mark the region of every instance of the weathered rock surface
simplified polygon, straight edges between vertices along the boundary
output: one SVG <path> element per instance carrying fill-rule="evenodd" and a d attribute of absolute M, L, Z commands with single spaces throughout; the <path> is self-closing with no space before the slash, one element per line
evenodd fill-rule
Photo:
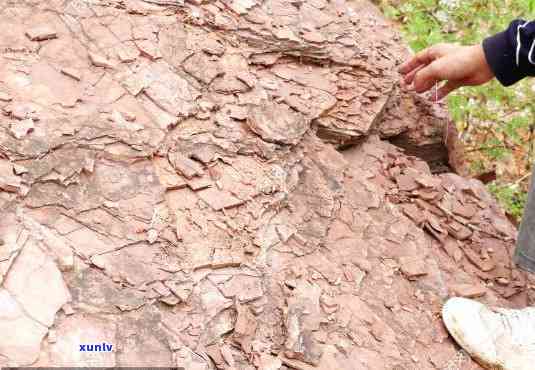
<path fill-rule="evenodd" d="M 447 173 L 458 144 L 442 107 L 398 88 L 396 66 L 406 53 L 394 28 L 366 1 L 205 0 L 50 1 L 2 3 L 0 10 L 4 31 L 0 37 L 0 320 L 0 340 L 0 365 L 81 366 L 158 366 L 197 369 L 271 370 L 304 369 L 410 369 L 477 368 L 450 341 L 438 315 L 444 300 L 453 295 L 476 297 L 494 305 L 519 306 L 527 304 L 527 278 L 510 264 L 516 231 L 480 182 Z M 110 352 L 80 352 L 79 345 L 105 343 L 114 346 Z"/>

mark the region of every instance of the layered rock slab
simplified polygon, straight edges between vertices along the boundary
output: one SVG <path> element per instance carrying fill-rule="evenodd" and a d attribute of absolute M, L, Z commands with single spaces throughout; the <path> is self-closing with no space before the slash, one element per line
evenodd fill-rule
<path fill-rule="evenodd" d="M 0 60 L 0 210 L 0 306 L 0 327 L 17 335 L 0 337 L 0 364 L 54 366 L 175 366 L 190 369 L 365 369 L 475 367 L 449 340 L 437 314 L 448 295 L 478 296 L 490 303 L 512 306 L 526 304 L 526 278 L 509 263 L 515 231 L 481 183 L 451 174 L 433 175 L 436 167 L 409 155 L 381 138 L 403 146 L 408 154 L 437 153 L 437 162 L 445 163 L 444 129 L 448 119 L 439 108 L 397 88 L 395 68 L 405 51 L 393 29 L 368 2 L 215 1 L 217 2 L 135 1 L 109 2 L 54 1 L 2 6 L 0 15 L 10 23 L 0 41 L 3 56 Z M 79 344 L 104 341 L 114 346 L 110 353 L 79 353 Z"/>

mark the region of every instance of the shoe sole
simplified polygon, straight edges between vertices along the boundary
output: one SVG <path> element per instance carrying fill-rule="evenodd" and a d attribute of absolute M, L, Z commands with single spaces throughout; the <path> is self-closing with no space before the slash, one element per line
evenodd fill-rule
<path fill-rule="evenodd" d="M 473 360 L 483 367 L 488 370 L 508 370 L 501 365 L 494 364 L 483 358 L 479 357 L 467 342 L 464 338 L 463 334 L 455 328 L 459 327 L 458 323 L 454 320 L 453 315 L 447 315 L 447 305 L 445 305 L 443 310 L 442 315 L 443 322 L 451 336 L 459 346 L 467 352 Z"/>

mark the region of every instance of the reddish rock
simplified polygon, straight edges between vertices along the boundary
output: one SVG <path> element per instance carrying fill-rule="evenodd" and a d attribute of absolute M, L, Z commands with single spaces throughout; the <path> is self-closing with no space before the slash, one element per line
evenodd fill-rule
<path fill-rule="evenodd" d="M 240 344 L 245 353 L 250 353 L 251 349 L 251 343 L 255 335 L 258 325 L 257 321 L 247 306 L 242 305 L 238 303 L 236 306 L 237 314 L 236 322 L 234 327 L 234 331 L 233 338 L 236 342 Z"/>
<path fill-rule="evenodd" d="M 111 69 L 113 69 L 115 66 L 108 58 L 102 55 L 96 53 L 90 52 L 88 52 L 88 54 L 90 61 L 93 65 L 97 67 L 101 67 Z"/>
<path fill-rule="evenodd" d="M 278 370 L 282 369 L 282 361 L 278 358 L 265 353 L 261 353 L 259 360 L 258 368 L 264 370 Z"/>
<path fill-rule="evenodd" d="M 62 68 L 61 71 L 64 75 L 68 76 L 78 81 L 80 81 L 82 77 L 81 71 L 77 69 L 73 68 L 65 67 L 66 68 Z"/>
<path fill-rule="evenodd" d="M 262 280 L 258 277 L 249 276 L 243 275 L 236 275 L 227 282 L 221 285 L 220 288 L 222 292 L 225 297 L 230 298 L 236 297 L 240 302 L 245 303 L 262 297 L 264 293 L 262 286 Z"/>
<path fill-rule="evenodd" d="M 227 191 L 221 190 L 214 188 L 208 188 L 198 191 L 197 193 L 202 200 L 215 210 L 218 211 L 223 209 L 235 207 L 240 205 L 244 203 L 244 201 L 235 197 Z"/>
<path fill-rule="evenodd" d="M 185 179 L 181 176 L 177 174 L 175 170 L 170 164 L 166 158 L 159 157 L 154 159 L 155 167 L 156 171 L 158 175 L 160 183 L 168 190 L 172 190 L 179 189 L 186 187 L 187 183 Z"/>
<path fill-rule="evenodd" d="M 28 118 L 21 121 L 12 122 L 10 125 L 10 131 L 13 136 L 17 139 L 21 139 L 25 137 L 27 135 L 34 130 L 34 123 L 32 119 Z"/>
<path fill-rule="evenodd" d="M 413 177 L 406 175 L 400 175 L 396 177 L 396 181 L 400 190 L 405 191 L 412 191 L 418 189 L 419 185 L 418 185 Z"/>
<path fill-rule="evenodd" d="M 57 37 L 57 32 L 52 28 L 48 26 L 39 26 L 26 30 L 26 34 L 30 40 L 35 41 L 41 41 L 58 38 Z"/>
<path fill-rule="evenodd" d="M 305 39 L 307 41 L 315 43 L 321 43 L 325 41 L 326 40 L 324 36 L 319 32 L 315 31 L 311 31 L 313 32 L 305 32 L 303 35 L 303 39 Z"/>
<path fill-rule="evenodd" d="M 187 181 L 187 185 L 194 191 L 200 190 L 213 186 L 213 182 L 209 177 L 205 176 L 204 177 L 198 178 L 193 178 Z"/>
<path fill-rule="evenodd" d="M 5 333 L 11 333 L 11 335 L 4 335 L 0 336 L 0 352 L 7 361 L 21 365 L 29 365 L 35 362 L 39 356 L 42 338 L 47 334 L 47 327 L 28 317 L 24 310 L 10 294 L 4 289 L 0 289 L 0 329 Z"/>
<path fill-rule="evenodd" d="M 29 241 L 16 260 L 4 282 L 4 286 L 22 306 L 27 314 L 43 325 L 50 326 L 54 323 L 56 312 L 66 303 L 71 300 L 71 296 L 64 281 L 63 276 L 52 258 L 45 253 L 34 241 Z M 46 305 L 42 303 L 46 301 Z"/>
<path fill-rule="evenodd" d="M 190 296 L 192 292 L 193 288 L 193 283 L 189 281 L 179 281 L 169 280 L 164 283 L 178 299 L 179 298 L 181 302 L 186 302 Z"/>
<path fill-rule="evenodd" d="M 456 133 L 441 105 L 400 87 L 396 67 L 409 56 L 397 32 L 368 1 L 353 2 L 314 0 L 285 3 L 278 0 L 232 0 L 224 1 L 138 0 L 121 2 L 53 1 L 44 9 L 18 1 L 16 11 L 5 7 L 0 44 L 7 46 L 2 61 L 0 102 L 6 119 L 0 134 L 0 271 L 0 330 L 11 335 L 0 336 L 0 366 L 95 366 L 139 366 L 176 367 L 192 370 L 232 367 L 245 370 L 330 369 L 342 370 L 447 367 L 447 358 L 435 355 L 455 348 L 436 314 L 451 290 L 450 282 L 465 281 L 469 286 L 457 291 L 466 296 L 480 296 L 482 286 L 496 306 L 519 305 L 529 288 L 524 275 L 511 264 L 515 231 L 482 183 L 446 172 L 458 167 Z M 87 353 L 74 350 L 79 343 L 104 341 L 115 346 L 112 352 Z M 56 31 L 62 37 L 40 44 L 29 39 L 48 38 L 47 32 L 29 32 L 32 21 Z M 13 129 L 33 122 L 35 131 L 14 135 Z M 474 367 L 468 356 L 458 368 Z"/>
<path fill-rule="evenodd" d="M 288 108 L 282 105 L 269 103 L 266 102 L 259 106 L 252 107 L 249 113 L 247 123 L 250 129 L 260 136 L 266 141 L 275 143 L 290 144 L 296 144 L 301 138 L 309 127 L 309 122 L 300 114 L 292 111 Z"/>
<path fill-rule="evenodd" d="M 14 174 L 14 170 L 12 164 L 8 161 L 0 159 L 0 189 L 7 192 L 18 192 L 21 188 L 22 185 L 21 178 Z"/>
<path fill-rule="evenodd" d="M 491 259 L 484 260 L 476 253 L 469 247 L 465 247 L 463 250 L 465 255 L 471 263 L 472 263 L 482 271 L 487 272 L 492 270 L 496 267 L 496 263 Z"/>
<path fill-rule="evenodd" d="M 176 152 L 173 152 L 168 154 L 169 161 L 171 164 L 177 171 L 188 179 L 191 179 L 196 176 L 201 176 L 204 172 L 202 166 L 198 163 L 188 158 L 181 154 Z"/>
<path fill-rule="evenodd" d="M 321 292 L 320 287 L 306 283 L 299 282 L 294 296 L 290 297 L 289 302 L 288 312 L 286 316 L 286 326 L 288 333 L 285 344 L 286 349 L 284 353 L 286 357 L 299 360 L 312 365 L 317 366 L 321 358 L 323 351 L 313 338 L 312 331 L 318 329 L 321 316 L 319 305 L 319 296 Z"/>
<path fill-rule="evenodd" d="M 465 240 L 469 238 L 472 234 L 472 231 L 467 227 L 455 221 L 451 221 L 451 222 L 447 224 L 448 233 L 458 240 Z"/>
<path fill-rule="evenodd" d="M 454 295 L 467 298 L 476 298 L 484 296 L 487 292 L 485 287 L 480 284 L 457 284 L 451 286 L 450 289 Z"/>
<path fill-rule="evenodd" d="M 401 272 L 410 280 L 416 279 L 429 273 L 426 265 L 425 260 L 418 257 L 402 257 L 399 259 Z"/>
<path fill-rule="evenodd" d="M 5 102 L 9 102 L 13 100 L 13 99 L 8 93 L 0 91 L 0 101 Z"/>

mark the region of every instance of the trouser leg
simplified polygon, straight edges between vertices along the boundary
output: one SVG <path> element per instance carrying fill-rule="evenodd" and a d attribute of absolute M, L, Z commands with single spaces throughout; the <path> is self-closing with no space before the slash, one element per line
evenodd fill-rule
<path fill-rule="evenodd" d="M 516 248 L 514 256 L 514 260 L 517 266 L 522 269 L 530 272 L 535 273 L 535 177 L 533 174 L 529 190 L 528 201 L 525 208 L 523 217 L 519 231 Z M 535 165 L 533 172 L 535 175 Z"/>

